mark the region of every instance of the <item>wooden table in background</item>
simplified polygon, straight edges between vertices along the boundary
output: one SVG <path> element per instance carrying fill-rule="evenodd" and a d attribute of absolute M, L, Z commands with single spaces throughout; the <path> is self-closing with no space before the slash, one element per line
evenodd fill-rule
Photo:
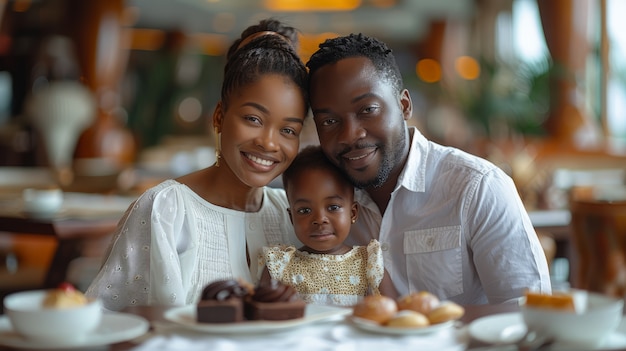
<path fill-rule="evenodd" d="M 23 234 L 48 236 L 56 238 L 58 243 L 44 280 L 43 288 L 53 287 L 65 280 L 68 267 L 71 261 L 79 256 L 85 244 L 102 239 L 114 231 L 121 217 L 133 198 L 108 195 L 73 193 L 66 193 L 63 208 L 57 215 L 51 218 L 36 218 L 30 217 L 21 212 L 19 194 L 15 194 L 11 197 L 4 194 L 0 202 L 0 235 L 19 235 Z"/>

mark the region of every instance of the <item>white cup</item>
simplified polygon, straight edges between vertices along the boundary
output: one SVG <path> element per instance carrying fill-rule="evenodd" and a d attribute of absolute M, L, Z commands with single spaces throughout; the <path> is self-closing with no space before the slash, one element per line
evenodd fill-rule
<path fill-rule="evenodd" d="M 54 187 L 50 188 L 28 188 L 24 189 L 22 195 L 24 211 L 29 214 L 46 216 L 53 215 L 61 209 L 63 202 L 63 191 L 59 188 Z"/>

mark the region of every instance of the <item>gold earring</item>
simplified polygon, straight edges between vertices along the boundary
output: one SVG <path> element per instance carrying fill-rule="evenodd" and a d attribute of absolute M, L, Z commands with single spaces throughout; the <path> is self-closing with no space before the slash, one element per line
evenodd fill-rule
<path fill-rule="evenodd" d="M 221 133 L 219 133 L 218 128 L 219 127 L 214 127 L 215 134 L 216 140 L 215 154 L 216 158 L 215 166 L 218 167 L 220 166 L 221 152 Z"/>
<path fill-rule="evenodd" d="M 353 224 L 357 221 L 356 220 L 354 217 L 351 221 L 352 225 Z"/>

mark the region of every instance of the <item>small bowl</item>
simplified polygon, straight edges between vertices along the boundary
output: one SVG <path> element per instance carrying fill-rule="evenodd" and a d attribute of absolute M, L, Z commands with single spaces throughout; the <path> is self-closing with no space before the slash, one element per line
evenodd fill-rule
<path fill-rule="evenodd" d="M 616 330 L 622 318 L 624 301 L 620 298 L 611 297 L 597 293 L 573 289 L 567 293 L 573 294 L 576 308 L 576 312 L 571 312 L 555 309 L 526 306 L 524 298 L 520 302 L 523 319 L 528 328 L 553 336 L 558 343 L 580 346 L 591 347 L 601 344 L 604 339 Z"/>
<path fill-rule="evenodd" d="M 46 295 L 51 290 L 33 290 L 14 293 L 6 296 L 3 302 L 5 312 L 11 322 L 13 329 L 24 337 L 42 342 L 56 343 L 74 341 L 78 342 L 82 340 L 99 326 L 102 316 L 102 306 L 100 300 L 89 300 L 86 305 L 66 308 L 47 308 L 42 306 Z"/>

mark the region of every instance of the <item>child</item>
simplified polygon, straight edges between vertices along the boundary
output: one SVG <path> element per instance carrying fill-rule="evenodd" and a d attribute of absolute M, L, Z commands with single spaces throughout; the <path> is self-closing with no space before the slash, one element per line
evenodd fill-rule
<path fill-rule="evenodd" d="M 366 246 L 347 246 L 344 242 L 350 231 L 351 223 L 355 223 L 358 213 L 358 205 L 354 200 L 354 188 L 338 169 L 328 161 L 319 146 L 309 146 L 301 151 L 292 164 L 283 174 L 283 181 L 289 204 L 288 212 L 297 237 L 304 245 L 300 249 L 285 245 L 264 247 L 260 264 L 266 265 L 261 277 L 262 281 L 276 279 L 297 289 L 302 298 L 308 303 L 350 306 L 356 304 L 360 298 L 369 294 L 381 294 L 396 298 L 396 292 L 384 269 L 381 249 L 378 240 L 373 240 Z"/>

